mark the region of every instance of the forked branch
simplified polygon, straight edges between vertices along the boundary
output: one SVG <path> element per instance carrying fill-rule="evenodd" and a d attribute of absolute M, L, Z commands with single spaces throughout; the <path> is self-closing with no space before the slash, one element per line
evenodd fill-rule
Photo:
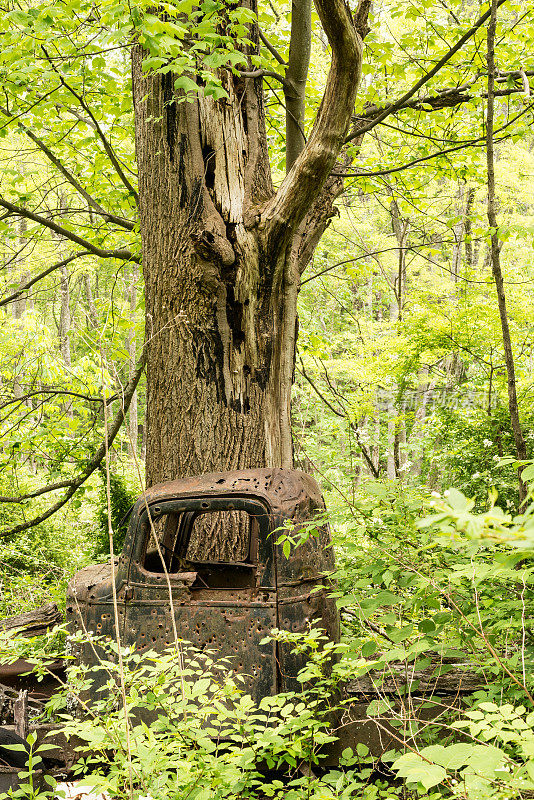
<path fill-rule="evenodd" d="M 362 37 L 357 29 L 345 0 L 315 0 L 315 5 L 332 50 L 332 61 L 323 98 L 311 133 L 303 149 L 275 195 L 264 207 L 260 224 L 265 227 L 268 238 L 275 241 L 285 234 L 290 234 L 296 230 L 308 209 L 318 196 L 333 167 L 345 140 L 353 111 L 361 73 L 362 57 Z M 361 7 L 369 8 L 366 0 L 362 0 Z M 359 13 L 358 22 L 361 26 L 363 14 Z"/>

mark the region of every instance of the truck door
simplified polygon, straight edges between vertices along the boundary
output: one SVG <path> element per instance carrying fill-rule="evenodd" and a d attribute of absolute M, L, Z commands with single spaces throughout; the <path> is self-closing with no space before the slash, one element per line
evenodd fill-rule
<path fill-rule="evenodd" d="M 269 533 L 269 514 L 264 504 L 255 499 L 234 497 L 180 498 L 154 503 L 139 518 L 128 574 L 128 597 L 124 635 L 125 644 L 135 644 L 138 650 L 154 649 L 159 652 L 174 641 L 168 587 L 170 581 L 178 637 L 203 650 L 213 651 L 213 658 L 230 657 L 236 672 L 243 674 L 245 690 L 257 700 L 278 690 L 275 644 L 260 645 L 261 641 L 277 623 L 277 614 L 273 543 Z M 222 525 L 238 529 L 240 546 L 228 560 L 209 560 L 214 531 Z"/>

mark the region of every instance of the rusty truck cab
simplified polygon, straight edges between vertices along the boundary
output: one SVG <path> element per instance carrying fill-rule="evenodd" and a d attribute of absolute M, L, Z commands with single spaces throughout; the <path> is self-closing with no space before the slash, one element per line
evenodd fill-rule
<path fill-rule="evenodd" d="M 122 554 L 117 562 L 116 583 L 122 642 L 141 651 L 149 649 L 161 650 L 173 640 L 168 584 L 170 580 L 177 635 L 199 648 L 215 651 L 216 657 L 232 657 L 234 669 L 243 675 L 247 689 L 255 699 L 298 687 L 295 678 L 302 665 L 302 656 L 292 654 L 289 647 L 272 642 L 260 644 L 273 627 L 302 632 L 314 621 L 335 641 L 339 636 L 339 618 L 334 601 L 329 596 L 328 576 L 335 564 L 327 525 L 285 556 L 274 532 L 289 519 L 297 526 L 324 510 L 324 502 L 315 480 L 301 471 L 277 469 L 254 469 L 176 480 L 150 488 L 133 508 Z M 67 615 L 72 627 L 112 636 L 114 631 L 110 566 L 90 566 L 76 574 L 68 589 Z M 221 542 L 220 532 L 226 528 L 234 531 L 233 543 Z M 86 647 L 83 657 L 90 664 L 95 657 L 93 649 Z"/>

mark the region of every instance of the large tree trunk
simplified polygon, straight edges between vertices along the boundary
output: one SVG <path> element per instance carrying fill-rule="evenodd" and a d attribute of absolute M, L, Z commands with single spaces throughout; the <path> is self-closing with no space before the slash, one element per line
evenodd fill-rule
<path fill-rule="evenodd" d="M 290 465 L 292 456 L 287 390 L 284 397 L 282 374 L 293 361 L 296 317 L 294 308 L 287 309 L 284 300 L 288 287 L 280 285 L 281 268 L 262 247 L 260 237 L 247 226 L 247 209 L 272 195 L 266 151 L 261 91 L 256 81 L 228 79 L 229 104 L 216 102 L 209 97 L 186 103 L 174 103 L 168 77 L 139 78 L 141 53 L 137 49 L 134 64 L 137 129 L 137 155 L 140 169 L 141 227 L 152 233 L 144 240 L 143 263 L 146 285 L 147 336 L 149 351 L 147 367 L 147 479 L 149 484 L 183 475 L 260 465 Z M 278 335 L 289 327 L 294 331 L 292 337 Z"/>
<path fill-rule="evenodd" d="M 172 75 L 142 75 L 143 49 L 133 48 L 133 77 L 141 227 L 146 298 L 147 378 L 147 483 L 211 471 L 261 466 L 293 466 L 290 418 L 290 398 L 294 366 L 297 319 L 296 308 L 301 269 L 307 264 L 332 211 L 332 200 L 341 187 L 340 179 L 326 181 L 346 137 L 358 83 L 361 61 L 361 45 L 344 0 L 331 0 L 315 4 L 335 53 L 321 109 L 305 147 L 276 194 L 273 189 L 268 159 L 261 80 L 222 73 L 228 99 L 216 101 L 203 95 L 188 103 L 174 93 Z"/>

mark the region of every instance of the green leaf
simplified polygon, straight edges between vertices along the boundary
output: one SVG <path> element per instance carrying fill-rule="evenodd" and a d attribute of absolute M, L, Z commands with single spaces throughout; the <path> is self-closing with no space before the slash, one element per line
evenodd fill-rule
<path fill-rule="evenodd" d="M 174 85 L 176 90 L 182 90 L 186 93 L 190 91 L 198 92 L 199 88 L 196 82 L 190 78 L 186 75 L 180 75 L 175 81 Z"/>
<path fill-rule="evenodd" d="M 495 770 L 504 764 L 506 760 L 504 753 L 499 749 L 491 745 L 486 746 L 482 745 L 474 745 L 468 763 L 476 772 L 487 777 L 492 778 L 495 774 Z"/>
<path fill-rule="evenodd" d="M 404 777 L 410 783 L 421 783 L 426 790 L 441 783 L 447 776 L 446 770 L 443 767 L 436 764 L 430 764 L 422 759 L 418 754 L 409 752 L 400 757 L 392 764 L 392 768 L 396 770 L 399 777 Z"/>
<path fill-rule="evenodd" d="M 474 505 L 474 501 L 467 498 L 461 492 L 454 488 L 450 488 L 448 491 L 447 500 L 450 506 L 456 511 L 468 511 L 472 509 Z"/>
<path fill-rule="evenodd" d="M 362 647 L 362 656 L 366 658 L 371 656 L 375 653 L 377 649 L 377 645 L 375 641 L 370 640 L 364 643 Z"/>
<path fill-rule="evenodd" d="M 457 770 L 461 767 L 467 765 L 472 754 L 474 746 L 470 743 L 458 743 L 447 746 L 436 744 L 424 748 L 419 752 L 427 758 L 437 764 L 451 770 Z"/>

